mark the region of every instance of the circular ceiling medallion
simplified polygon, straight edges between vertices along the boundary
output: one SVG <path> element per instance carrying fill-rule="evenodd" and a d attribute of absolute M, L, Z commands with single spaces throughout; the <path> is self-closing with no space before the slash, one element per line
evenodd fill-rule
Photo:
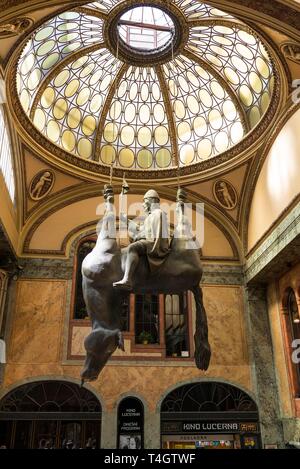
<path fill-rule="evenodd" d="M 145 66 L 162 64 L 170 60 L 178 54 L 179 49 L 184 47 L 188 39 L 188 27 L 184 16 L 179 9 L 167 2 L 155 1 L 142 3 L 137 1 L 125 1 L 118 5 L 110 14 L 109 18 L 104 28 L 104 35 L 107 39 L 110 50 L 118 57 L 126 63 Z"/>

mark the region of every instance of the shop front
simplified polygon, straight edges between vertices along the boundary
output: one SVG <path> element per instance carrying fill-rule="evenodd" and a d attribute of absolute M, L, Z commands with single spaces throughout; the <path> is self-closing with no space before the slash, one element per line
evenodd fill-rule
<path fill-rule="evenodd" d="M 253 399 L 243 391 L 233 386 L 227 384 L 214 382 L 202 382 L 183 386 L 174 390 L 164 399 L 161 409 L 161 445 L 163 449 L 261 449 L 261 440 L 257 407 Z"/>

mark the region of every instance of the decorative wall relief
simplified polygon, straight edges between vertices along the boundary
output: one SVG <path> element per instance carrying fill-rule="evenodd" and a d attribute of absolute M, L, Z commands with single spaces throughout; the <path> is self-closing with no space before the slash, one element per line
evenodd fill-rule
<path fill-rule="evenodd" d="M 33 21 L 29 18 L 15 18 L 17 19 L 13 19 L 8 23 L 0 23 L 0 38 L 4 38 L 22 34 L 25 31 L 33 24 Z"/>
<path fill-rule="evenodd" d="M 225 180 L 219 180 L 214 183 L 213 189 L 213 193 L 216 200 L 221 206 L 227 210 L 233 210 L 236 206 L 238 202 L 238 197 L 237 192 L 233 185 L 229 182 Z"/>
<path fill-rule="evenodd" d="M 290 41 L 291 42 L 286 42 L 281 45 L 281 50 L 285 57 L 285 58 L 297 63 L 300 64 L 300 44 Z"/>
<path fill-rule="evenodd" d="M 54 173 L 48 170 L 43 170 L 36 174 L 32 180 L 29 187 L 29 194 L 32 200 L 38 201 L 44 198 L 49 194 L 53 187 L 55 179 Z"/>

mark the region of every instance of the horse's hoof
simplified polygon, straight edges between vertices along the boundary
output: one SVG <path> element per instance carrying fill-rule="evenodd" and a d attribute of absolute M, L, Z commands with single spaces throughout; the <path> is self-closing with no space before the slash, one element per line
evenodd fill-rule
<path fill-rule="evenodd" d="M 203 371 L 207 371 L 209 367 L 211 356 L 211 352 L 210 345 L 208 344 L 201 344 L 201 346 L 199 346 L 195 352 L 195 361 L 197 368 Z"/>

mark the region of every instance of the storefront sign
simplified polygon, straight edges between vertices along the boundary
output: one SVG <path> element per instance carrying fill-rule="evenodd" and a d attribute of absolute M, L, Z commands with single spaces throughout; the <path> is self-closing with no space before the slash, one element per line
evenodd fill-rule
<path fill-rule="evenodd" d="M 118 448 L 123 449 L 141 449 L 143 446 L 144 420 L 144 411 L 142 402 L 136 398 L 126 398 L 120 403 L 118 411 Z"/>
<path fill-rule="evenodd" d="M 173 421 L 171 422 L 162 422 L 162 433 L 189 434 L 197 432 L 206 434 L 213 433 L 233 434 L 246 433 L 258 433 L 258 424 L 253 422 L 228 422 L 214 421 L 180 422 Z"/>

